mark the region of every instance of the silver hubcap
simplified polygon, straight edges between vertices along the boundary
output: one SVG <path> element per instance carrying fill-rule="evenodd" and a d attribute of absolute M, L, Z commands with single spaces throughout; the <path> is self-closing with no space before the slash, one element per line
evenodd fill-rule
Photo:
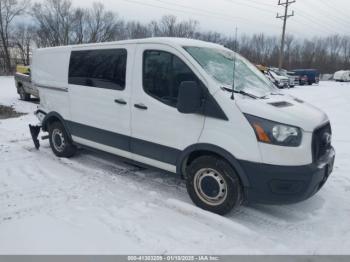
<path fill-rule="evenodd" d="M 222 204 L 226 200 L 227 196 L 227 185 L 226 181 L 222 175 L 217 171 L 213 169 L 208 168 L 205 168 L 198 170 L 194 177 L 194 185 L 195 191 L 198 197 L 204 202 L 209 205 L 216 206 Z"/>
<path fill-rule="evenodd" d="M 61 130 L 57 129 L 54 129 L 52 133 L 52 139 L 53 145 L 56 151 L 61 152 L 63 152 L 66 145 L 65 139 L 63 134 Z"/>

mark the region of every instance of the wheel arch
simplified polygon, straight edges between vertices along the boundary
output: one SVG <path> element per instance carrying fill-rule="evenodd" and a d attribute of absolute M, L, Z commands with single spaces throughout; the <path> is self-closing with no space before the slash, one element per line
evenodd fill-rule
<path fill-rule="evenodd" d="M 51 112 L 47 114 L 46 115 L 42 122 L 42 130 L 44 131 L 48 131 L 49 125 L 54 122 L 58 121 L 61 122 L 70 140 L 72 140 L 71 134 L 65 120 L 64 119 L 59 113 L 55 112 Z"/>
<path fill-rule="evenodd" d="M 237 173 L 244 187 L 249 187 L 250 185 L 248 178 L 246 175 L 239 162 L 233 155 L 224 149 L 215 145 L 211 144 L 200 143 L 198 144 L 192 145 L 188 147 L 183 151 L 178 159 L 176 166 L 176 170 L 178 174 L 184 174 L 184 168 L 186 168 L 189 162 L 200 156 L 205 155 L 214 155 L 222 158 L 228 162 Z"/>

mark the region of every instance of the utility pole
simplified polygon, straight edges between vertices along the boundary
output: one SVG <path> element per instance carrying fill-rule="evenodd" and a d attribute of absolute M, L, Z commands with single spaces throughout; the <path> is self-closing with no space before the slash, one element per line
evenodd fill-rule
<path fill-rule="evenodd" d="M 279 57 L 279 70 L 280 68 L 280 71 L 283 66 L 284 52 L 285 36 L 287 20 L 290 17 L 294 16 L 294 12 L 293 10 L 291 14 L 288 14 L 288 9 L 290 5 L 296 2 L 296 0 L 285 0 L 285 2 L 281 2 L 281 0 L 279 0 L 278 5 L 283 6 L 285 7 L 284 15 L 281 15 L 277 14 L 276 18 L 281 19 L 283 19 L 283 28 L 281 42 Z"/>

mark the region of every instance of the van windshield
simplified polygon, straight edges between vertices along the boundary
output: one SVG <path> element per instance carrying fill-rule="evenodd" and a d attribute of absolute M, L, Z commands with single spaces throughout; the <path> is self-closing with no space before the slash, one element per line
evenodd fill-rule
<path fill-rule="evenodd" d="M 222 85 L 227 88 L 232 88 L 233 78 L 234 58 L 235 54 L 233 51 L 226 49 L 220 49 L 201 47 L 183 47 L 201 66 L 205 71 Z M 253 65 L 248 60 L 237 54 L 236 55 L 235 89 L 235 91 L 243 91 L 258 97 L 262 97 L 272 93 L 277 92 L 277 90 L 271 82 Z"/>

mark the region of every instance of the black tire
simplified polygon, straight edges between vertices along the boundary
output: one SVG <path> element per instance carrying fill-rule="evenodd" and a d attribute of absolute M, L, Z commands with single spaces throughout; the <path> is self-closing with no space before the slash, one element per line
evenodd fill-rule
<path fill-rule="evenodd" d="M 242 203 L 242 190 L 240 181 L 235 171 L 225 160 L 212 156 L 202 156 L 193 161 L 186 170 L 186 185 L 188 193 L 193 202 L 199 207 L 203 209 L 223 216 Z"/>
<path fill-rule="evenodd" d="M 29 101 L 30 99 L 30 94 L 26 93 L 23 87 L 24 86 L 19 86 L 18 89 L 18 93 L 20 97 L 21 100 L 25 101 Z"/>
<path fill-rule="evenodd" d="M 49 133 L 49 140 L 51 148 L 55 155 L 59 157 L 69 158 L 73 156 L 76 152 L 76 146 L 72 144 L 72 141 L 70 140 L 68 135 L 62 123 L 57 121 L 50 124 L 48 129 Z"/>

